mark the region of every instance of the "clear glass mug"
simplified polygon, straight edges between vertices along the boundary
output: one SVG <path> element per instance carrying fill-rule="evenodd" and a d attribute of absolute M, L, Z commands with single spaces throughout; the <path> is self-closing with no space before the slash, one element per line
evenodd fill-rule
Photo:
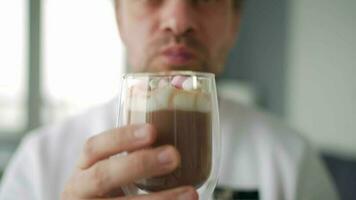
<path fill-rule="evenodd" d="M 220 135 L 220 127 L 216 87 L 214 74 L 208 73 L 185 71 L 169 71 L 171 72 L 147 73 L 134 73 L 124 75 L 119 107 L 118 126 L 149 123 L 153 125 L 157 130 L 158 135 L 153 147 L 164 145 L 172 145 L 176 147 L 181 157 L 181 162 L 179 167 L 172 173 L 163 176 L 144 179 L 138 181 L 131 185 L 122 187 L 126 195 L 144 194 L 188 185 L 193 186 L 197 189 L 200 199 L 210 199 L 217 183 L 219 167 L 221 142 Z"/>

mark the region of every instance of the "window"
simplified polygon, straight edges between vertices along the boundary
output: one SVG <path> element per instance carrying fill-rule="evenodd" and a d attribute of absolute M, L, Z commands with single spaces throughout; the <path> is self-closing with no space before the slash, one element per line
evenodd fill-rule
<path fill-rule="evenodd" d="M 123 46 L 120 42 L 116 24 L 114 9 L 111 1 L 95 0 L 48 0 L 44 2 L 43 28 L 44 32 L 43 79 L 45 104 L 43 105 L 44 117 L 44 121 L 57 120 L 81 111 L 93 105 L 107 101 L 117 95 L 120 81 L 121 75 L 124 70 Z"/>
<path fill-rule="evenodd" d="M 27 8 L 25 0 L 0 0 L 0 25 L 1 29 L 0 34 L 0 100 L 0 137 L 4 137 L 4 135 L 16 134 L 20 132 L 24 129 L 26 123 L 25 106 L 25 101 L 26 97 L 25 90 L 25 61 L 26 57 L 25 53 L 26 47 L 26 10 Z"/>
<path fill-rule="evenodd" d="M 24 133 L 28 132 L 29 127 L 34 127 L 44 123 L 56 121 L 77 113 L 91 106 L 105 102 L 117 95 L 122 72 L 125 70 L 124 53 L 117 29 L 113 6 L 111 0 L 47 0 L 37 1 L 15 0 L 0 0 L 0 138 L 0 175 Z M 36 24 L 41 17 L 41 32 L 39 40 L 43 48 L 38 48 L 38 38 L 32 36 L 29 44 L 30 28 L 38 32 Z M 38 50 L 41 63 L 38 69 L 34 69 L 28 58 Z M 27 119 L 33 113 L 41 113 L 41 122 L 32 118 Z M 27 101 L 28 97 L 40 106 L 31 106 Z"/>
<path fill-rule="evenodd" d="M 0 0 L 0 25 L 1 29 L 0 34 L 0 175 L 1 177 L 1 172 L 5 167 L 14 150 L 15 146 L 10 138 L 18 138 L 26 127 L 26 95 L 25 91 L 26 71 L 26 51 L 27 46 L 26 33 L 26 16 L 27 6 L 25 0 Z"/>

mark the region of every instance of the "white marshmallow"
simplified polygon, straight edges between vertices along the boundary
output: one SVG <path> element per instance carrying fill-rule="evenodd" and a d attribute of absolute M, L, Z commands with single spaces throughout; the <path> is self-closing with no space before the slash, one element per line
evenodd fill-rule
<path fill-rule="evenodd" d="M 172 109 L 178 109 L 188 111 L 194 111 L 195 109 L 195 95 L 192 94 L 192 93 L 181 91 L 182 92 L 177 92 L 175 96 L 174 95 L 173 104 L 174 108 Z"/>
<path fill-rule="evenodd" d="M 161 88 L 156 91 L 152 93 L 152 98 L 154 98 L 157 103 L 157 106 L 162 109 L 167 108 L 169 108 L 169 102 L 173 94 L 174 87 L 173 89 L 172 86 L 168 85 L 168 86 Z"/>
<path fill-rule="evenodd" d="M 195 89 L 194 86 L 193 82 L 193 78 L 189 77 L 191 78 L 187 78 L 182 84 L 182 88 L 185 90 L 191 90 Z"/>
<path fill-rule="evenodd" d="M 137 96 L 133 96 L 135 97 L 129 98 L 130 102 L 129 107 L 128 109 L 132 111 L 146 111 L 147 109 L 147 100 L 149 99 L 145 98 L 142 98 L 141 96 L 141 98 Z"/>
<path fill-rule="evenodd" d="M 196 106 L 197 110 L 203 112 L 207 112 L 212 110 L 211 103 L 210 95 L 208 94 L 200 94 L 202 95 L 197 95 Z"/>
<path fill-rule="evenodd" d="M 158 88 L 159 86 L 159 88 L 163 88 L 171 84 L 169 82 L 168 80 L 164 78 L 165 79 L 161 79 L 159 82 Z"/>
<path fill-rule="evenodd" d="M 176 76 L 172 79 L 171 83 L 174 87 L 178 88 L 182 88 L 183 81 L 184 82 L 187 78 L 188 77 L 180 76 Z"/>
<path fill-rule="evenodd" d="M 149 91 L 145 89 L 141 90 L 141 87 L 136 88 L 132 88 L 133 90 L 129 99 L 130 103 L 129 109 L 135 111 L 147 112 L 160 110 L 167 109 L 178 109 L 188 111 L 194 111 L 207 112 L 211 111 L 211 100 L 209 94 L 200 90 L 193 90 L 194 86 L 193 79 L 187 79 L 183 85 L 184 87 L 181 89 L 176 88 L 169 83 L 165 86 L 161 88 L 160 86 L 153 90 Z"/>

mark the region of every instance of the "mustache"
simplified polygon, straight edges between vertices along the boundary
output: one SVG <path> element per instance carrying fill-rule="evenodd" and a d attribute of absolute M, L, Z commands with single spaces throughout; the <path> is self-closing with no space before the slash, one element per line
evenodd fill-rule
<path fill-rule="evenodd" d="M 169 34 L 168 34 L 161 36 L 151 42 L 148 46 L 151 49 L 147 49 L 146 53 L 147 52 L 149 52 L 149 58 L 152 59 L 160 54 L 160 50 L 165 47 L 171 45 L 183 45 L 194 52 L 195 53 L 202 57 L 202 56 L 207 55 L 208 51 L 204 44 L 194 37 L 194 36 L 186 34 L 177 36 Z"/>
<path fill-rule="evenodd" d="M 166 35 L 162 37 L 157 39 L 158 40 L 153 41 L 153 45 L 158 45 L 156 46 L 160 47 L 166 46 L 173 43 L 174 44 L 182 44 L 194 50 L 198 50 L 202 51 L 206 49 L 206 48 L 201 42 L 191 35 L 186 34 L 184 35 L 175 36 L 173 35 Z"/>

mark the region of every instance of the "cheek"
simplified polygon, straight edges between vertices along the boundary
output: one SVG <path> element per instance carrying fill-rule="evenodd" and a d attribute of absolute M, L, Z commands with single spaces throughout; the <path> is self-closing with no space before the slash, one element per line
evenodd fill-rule
<path fill-rule="evenodd" d="M 206 34 L 205 36 L 208 41 L 207 41 L 212 48 L 213 49 L 218 49 L 216 48 L 222 45 L 225 46 L 230 37 L 231 28 L 232 22 L 231 24 L 232 18 L 232 14 L 228 3 L 226 3 L 219 6 L 215 9 L 213 10 L 209 9 L 201 11 L 204 13 L 204 17 L 200 18 L 201 25 L 202 23 L 203 25 L 203 30 L 202 32 Z"/>
<path fill-rule="evenodd" d="M 130 20 L 126 21 L 128 22 L 125 27 L 125 43 L 127 50 L 128 55 L 128 59 L 130 66 L 134 68 L 135 71 L 139 71 L 142 67 L 143 63 L 140 63 L 147 59 L 146 58 L 146 50 L 145 50 L 148 44 L 150 32 L 150 25 L 143 20 L 139 21 L 135 19 L 136 20 Z M 135 26 L 131 25 L 135 23 Z"/>
<path fill-rule="evenodd" d="M 205 34 L 204 36 L 205 40 L 204 42 L 209 51 L 209 55 L 207 59 L 209 60 L 211 70 L 215 73 L 220 73 L 223 69 L 224 64 L 226 60 L 229 50 L 233 47 L 234 43 L 235 33 L 234 34 L 233 24 L 229 16 L 220 15 L 220 17 L 211 18 L 211 20 L 205 21 L 203 33 Z"/>
<path fill-rule="evenodd" d="M 130 67 L 135 71 L 141 71 L 145 68 L 145 64 L 149 57 L 150 50 L 148 51 L 150 43 L 153 38 L 155 29 L 157 29 L 158 25 L 158 12 L 154 12 L 154 10 L 146 8 L 139 6 L 144 2 L 140 2 L 131 0 L 127 0 L 121 10 L 122 16 L 122 30 L 124 33 L 123 40 L 125 44 L 127 51 L 127 56 Z"/>
<path fill-rule="evenodd" d="M 231 23 L 224 18 L 219 19 L 211 20 L 209 22 L 205 24 L 205 30 L 206 36 L 205 36 L 207 41 L 205 41 L 208 46 L 206 47 L 208 48 L 210 53 L 213 57 L 221 53 L 220 51 L 233 43 L 231 35 L 232 35 Z"/>
<path fill-rule="evenodd" d="M 127 41 L 126 48 L 127 46 L 128 59 L 130 66 L 131 66 L 137 70 L 136 67 L 137 69 L 140 65 L 140 63 L 138 61 L 142 60 L 143 54 L 142 48 L 140 48 L 140 45 L 142 36 L 136 33 L 134 34 L 130 34 L 130 35 Z"/>

